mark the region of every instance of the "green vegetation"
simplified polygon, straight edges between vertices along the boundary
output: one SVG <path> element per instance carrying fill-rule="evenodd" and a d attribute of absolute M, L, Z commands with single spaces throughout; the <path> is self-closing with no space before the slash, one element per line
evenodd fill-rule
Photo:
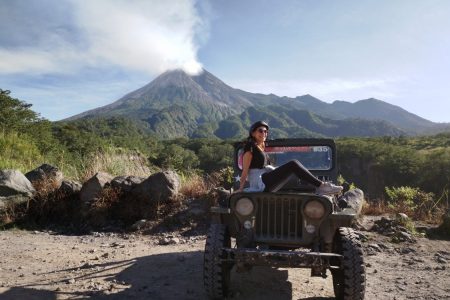
<path fill-rule="evenodd" d="M 9 96 L 10 92 L 1 90 L 0 107 L 0 169 L 18 169 L 25 173 L 45 162 L 58 166 L 62 170 L 66 177 L 82 180 L 101 170 L 117 175 L 129 175 L 144 176 L 159 168 L 166 169 L 174 169 L 181 173 L 199 173 L 216 171 L 231 165 L 233 149 L 231 143 L 217 139 L 193 139 L 181 138 L 170 140 L 161 140 L 152 135 L 151 130 L 145 129 L 145 123 L 136 123 L 121 117 L 117 117 L 90 119 L 82 119 L 70 122 L 60 122 L 52 123 L 39 117 L 39 115 L 31 110 L 31 105 Z"/>
<path fill-rule="evenodd" d="M 424 137 L 401 137 L 397 138 L 389 137 L 367 138 L 342 138 L 337 140 L 340 173 L 350 182 L 354 182 L 359 187 L 366 191 L 370 198 L 382 198 L 385 194 L 385 187 L 397 187 L 406 186 L 419 188 L 423 191 L 434 193 L 437 198 L 444 198 L 447 202 L 450 185 L 450 133 Z"/>
<path fill-rule="evenodd" d="M 388 198 L 387 202 L 390 209 L 394 211 L 401 212 L 405 213 L 410 216 L 413 216 L 417 219 L 430 219 L 435 213 L 439 212 L 440 206 L 438 206 L 438 200 L 436 200 L 433 193 L 427 193 L 416 188 L 402 186 L 400 187 L 391 187 L 393 188 L 386 187 L 386 193 Z"/>
<path fill-rule="evenodd" d="M 0 169 L 18 169 L 22 171 L 22 172 L 27 171 L 35 167 L 43 158 L 40 151 L 37 146 L 33 140 L 26 136 L 20 136 L 14 132 L 0 132 Z"/>
<path fill-rule="evenodd" d="M 121 117 L 111 117 L 104 119 L 81 119 L 76 121 L 50 123 L 31 110 L 31 105 L 11 97 L 9 91 L 0 90 L 0 169 L 12 168 L 27 172 L 45 162 L 59 167 L 66 177 L 82 180 L 101 170 L 116 175 L 129 175 L 144 176 L 158 169 L 174 169 L 184 176 L 202 176 L 221 170 L 224 176 L 228 174 L 232 165 L 233 149 L 231 141 L 218 139 L 215 135 L 233 136 L 236 140 L 244 138 L 251 120 L 256 117 L 269 120 L 274 127 L 271 133 L 272 138 L 303 135 L 309 137 L 319 129 L 327 133 L 342 127 L 344 123 L 331 123 L 326 119 L 304 111 L 285 110 L 279 107 L 271 107 L 270 111 L 250 107 L 246 112 L 223 121 L 218 126 L 208 123 L 197 129 L 198 136 L 207 136 L 195 139 L 183 138 L 164 140 L 156 137 L 153 130 L 146 127 L 146 122 L 134 122 Z M 337 138 L 339 169 L 339 173 L 348 181 L 363 189 L 370 199 L 384 199 L 393 205 L 405 204 L 412 212 L 420 206 L 426 206 L 429 212 L 434 206 L 448 206 L 450 185 L 450 133 L 443 133 L 433 136 L 405 137 Z M 307 129 L 298 126 L 292 114 L 301 114 Z M 358 127 L 358 119 L 344 124 L 350 127 Z M 282 113 L 285 117 L 278 119 Z"/>

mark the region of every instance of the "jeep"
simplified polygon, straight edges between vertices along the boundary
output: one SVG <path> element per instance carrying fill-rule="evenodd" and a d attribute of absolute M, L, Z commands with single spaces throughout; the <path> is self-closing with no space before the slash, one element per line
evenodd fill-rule
<path fill-rule="evenodd" d="M 204 254 L 204 283 L 207 294 L 212 298 L 219 299 L 227 297 L 230 287 L 231 270 L 234 266 L 237 272 L 249 271 L 254 266 L 266 266 L 288 268 L 311 268 L 311 275 L 326 278 L 328 269 L 332 276 L 334 291 L 337 299 L 364 299 L 365 287 L 365 268 L 362 248 L 358 234 L 350 227 L 360 212 L 363 200 L 362 190 L 345 188 L 342 194 L 329 196 L 315 194 L 315 187 L 292 176 L 284 186 L 276 192 L 244 192 L 228 193 L 219 198 L 216 205 L 211 208 L 212 220 L 207 236 Z M 265 151 L 269 156 L 272 165 L 276 167 L 296 158 L 316 176 L 323 181 L 337 182 L 337 166 L 336 147 L 333 139 L 277 139 L 267 141 Z M 242 165 L 243 143 L 234 143 L 234 175 L 236 179 L 234 189 L 238 188 Z"/>

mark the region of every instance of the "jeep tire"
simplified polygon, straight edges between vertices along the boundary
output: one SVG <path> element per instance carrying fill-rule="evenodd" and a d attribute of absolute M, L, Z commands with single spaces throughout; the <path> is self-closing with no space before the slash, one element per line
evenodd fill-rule
<path fill-rule="evenodd" d="M 343 256 L 341 265 L 339 269 L 331 269 L 334 290 L 336 299 L 349 300 L 360 300 L 364 299 L 366 279 L 362 247 L 358 237 L 352 228 L 342 227 L 338 229 L 335 237 L 332 251 Z"/>
<path fill-rule="evenodd" d="M 223 261 L 224 256 L 223 254 L 222 247 L 231 247 L 231 240 L 226 226 L 222 224 L 212 224 L 208 232 L 205 246 L 204 259 L 204 283 L 207 294 L 213 299 L 221 299 L 227 297 L 230 281 L 230 271 L 233 266 L 229 263 Z"/>

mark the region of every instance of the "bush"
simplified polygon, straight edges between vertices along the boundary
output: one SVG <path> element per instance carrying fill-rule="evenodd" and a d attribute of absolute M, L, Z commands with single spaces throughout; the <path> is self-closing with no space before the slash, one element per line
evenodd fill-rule
<path fill-rule="evenodd" d="M 127 217 L 120 214 L 124 211 L 117 208 L 122 196 L 121 190 L 111 187 L 105 187 L 102 191 L 92 203 L 90 203 L 88 213 L 86 217 L 89 225 L 96 227 L 101 227 L 106 225 L 112 220 L 120 218 L 124 218 Z"/>
<path fill-rule="evenodd" d="M 163 169 L 173 169 L 179 171 L 187 170 L 186 171 L 194 169 L 198 167 L 200 163 L 198 158 L 194 151 L 186 149 L 179 145 L 175 144 L 168 144 L 159 154 L 156 159 L 150 161 Z"/>
<path fill-rule="evenodd" d="M 431 221 L 436 216 L 442 212 L 443 206 L 439 204 L 440 202 L 438 198 L 436 201 L 434 194 L 425 192 L 417 188 L 406 186 L 399 187 L 386 187 L 385 190 L 388 198 L 387 202 L 389 209 L 393 212 L 402 212 L 414 218 L 414 219 Z"/>
<path fill-rule="evenodd" d="M 180 191 L 181 194 L 188 198 L 198 198 L 202 197 L 207 194 L 208 194 L 209 190 L 207 183 L 201 176 L 197 174 L 193 174 L 187 178 L 184 176 L 182 176 L 182 181 Z"/>

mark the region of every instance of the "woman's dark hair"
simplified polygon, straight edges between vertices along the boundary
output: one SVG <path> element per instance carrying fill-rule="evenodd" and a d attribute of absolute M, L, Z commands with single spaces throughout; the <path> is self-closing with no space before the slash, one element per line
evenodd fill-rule
<path fill-rule="evenodd" d="M 269 130 L 269 126 L 267 122 L 263 121 L 258 121 L 254 123 L 253 123 L 250 128 L 249 131 L 249 135 L 247 139 L 247 141 L 253 141 L 252 132 L 254 132 L 257 128 L 261 127 L 265 127 L 268 131 Z"/>
<path fill-rule="evenodd" d="M 258 121 L 254 123 L 253 123 L 250 128 L 249 133 L 250 137 L 252 135 L 250 134 L 256 130 L 256 129 L 260 127 L 264 127 L 268 130 L 269 130 L 269 126 L 267 122 L 263 121 Z"/>

